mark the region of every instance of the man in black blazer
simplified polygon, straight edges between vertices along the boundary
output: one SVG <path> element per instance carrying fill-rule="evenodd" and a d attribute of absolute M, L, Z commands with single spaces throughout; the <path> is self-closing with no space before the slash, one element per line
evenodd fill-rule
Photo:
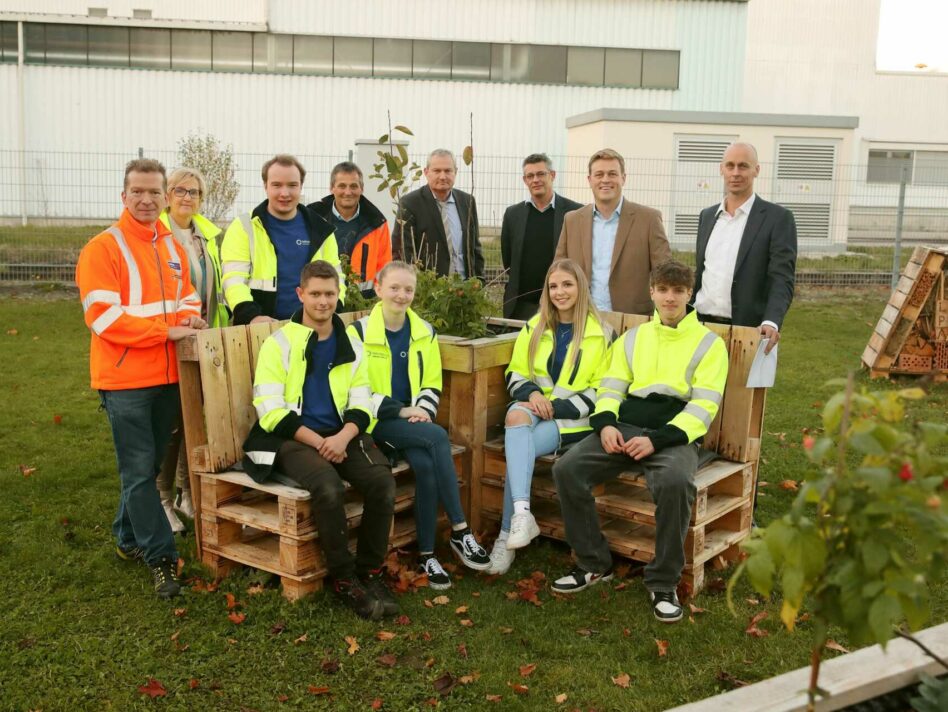
<path fill-rule="evenodd" d="M 473 196 L 454 188 L 458 167 L 453 154 L 445 149 L 435 149 L 429 156 L 423 173 L 428 184 L 405 195 L 401 200 L 392 239 L 393 258 L 422 264 L 425 269 L 435 269 L 439 275 L 458 273 L 464 278 L 483 277 L 484 261 L 479 240 L 479 230 L 476 204 Z"/>
<path fill-rule="evenodd" d="M 547 154 L 538 153 L 527 156 L 522 163 L 523 180 L 530 194 L 528 199 L 508 207 L 504 214 L 500 239 L 503 264 L 508 273 L 504 296 L 503 315 L 508 318 L 528 320 L 537 312 L 547 270 L 552 262 L 565 214 L 583 206 L 554 192 L 553 185 L 556 173 Z"/>
<path fill-rule="evenodd" d="M 770 351 L 780 338 L 779 330 L 793 298 L 798 235 L 791 211 L 754 195 L 753 184 L 760 171 L 756 149 L 748 143 L 733 143 L 725 152 L 720 168 L 725 186 L 725 197 L 723 203 L 705 209 L 700 213 L 696 250 L 696 277 L 694 305 L 702 321 L 759 327 L 762 336 L 769 339 L 766 351 Z"/>

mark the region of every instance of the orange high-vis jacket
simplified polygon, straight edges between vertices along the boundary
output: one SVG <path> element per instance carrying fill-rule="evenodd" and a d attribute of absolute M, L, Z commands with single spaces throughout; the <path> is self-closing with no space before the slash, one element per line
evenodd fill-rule
<path fill-rule="evenodd" d="M 76 278 L 87 326 L 91 329 L 90 367 L 92 388 L 106 390 L 121 390 L 176 383 L 178 374 L 175 346 L 168 339 L 168 329 L 193 316 L 200 316 L 201 301 L 191 284 L 186 254 L 176 244 L 170 231 L 159 221 L 152 225 L 140 224 L 126 209 L 115 224 L 89 241 L 81 251 L 76 270 Z"/>

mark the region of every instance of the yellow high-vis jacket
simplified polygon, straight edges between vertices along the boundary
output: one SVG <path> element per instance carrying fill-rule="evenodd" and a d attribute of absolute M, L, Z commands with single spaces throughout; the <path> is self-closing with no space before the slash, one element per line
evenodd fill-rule
<path fill-rule="evenodd" d="M 694 442 L 706 434 L 721 405 L 728 372 L 728 353 L 723 340 L 697 321 L 697 313 L 691 310 L 675 328 L 663 325 L 657 313 L 651 321 L 627 331 L 612 346 L 600 379 L 596 410 L 590 422 L 597 431 L 618 421 L 644 428 L 656 449 Z"/>
<path fill-rule="evenodd" d="M 203 304 L 208 304 L 213 290 L 216 300 L 216 308 L 214 313 L 207 313 L 209 327 L 227 327 L 230 315 L 226 306 L 222 286 L 221 258 L 217 238 L 223 230 L 202 215 L 196 214 L 191 217 L 195 233 L 203 238 L 208 256 L 213 267 L 213 274 L 208 274 L 205 286 L 205 294 L 198 294 Z M 160 216 L 161 222 L 170 229 L 170 218 L 166 209 Z M 191 264 L 191 270 L 200 270 L 200 265 Z"/>

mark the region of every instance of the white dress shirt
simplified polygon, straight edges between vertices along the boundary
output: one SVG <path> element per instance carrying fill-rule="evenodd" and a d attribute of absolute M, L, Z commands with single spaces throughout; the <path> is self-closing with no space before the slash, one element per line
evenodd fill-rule
<path fill-rule="evenodd" d="M 722 201 L 716 215 L 716 221 L 706 246 L 704 268 L 701 288 L 695 298 L 695 309 L 702 314 L 730 319 L 732 315 L 731 290 L 736 264 L 737 256 L 749 214 L 752 209 L 756 196 L 753 192 L 750 197 L 730 215 L 726 210 L 726 201 Z M 777 328 L 776 324 L 769 320 L 762 323 Z"/>
<path fill-rule="evenodd" d="M 620 198 L 619 203 L 609 218 L 605 219 L 598 209 L 594 206 L 592 226 L 592 260 L 590 284 L 591 297 L 598 309 L 605 311 L 611 311 L 612 307 L 609 283 L 615 241 L 624 198 Z"/>

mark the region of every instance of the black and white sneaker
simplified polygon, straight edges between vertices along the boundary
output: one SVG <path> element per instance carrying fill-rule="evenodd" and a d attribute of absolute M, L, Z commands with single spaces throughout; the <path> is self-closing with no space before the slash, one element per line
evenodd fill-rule
<path fill-rule="evenodd" d="M 491 565 L 490 557 L 487 552 L 478 542 L 469 528 L 451 533 L 450 544 L 452 549 L 466 567 L 481 571 L 488 569 Z"/>
<path fill-rule="evenodd" d="M 451 588 L 452 584 L 450 577 L 437 559 L 432 555 L 422 559 L 419 565 L 419 573 L 426 574 L 430 588 L 436 590 L 445 590 Z"/>
<path fill-rule="evenodd" d="M 678 622 L 683 616 L 683 609 L 677 597 L 676 592 L 649 592 L 650 599 L 653 607 L 653 612 L 656 619 L 665 623 L 671 623 Z"/>
<path fill-rule="evenodd" d="M 553 582 L 551 588 L 554 592 L 570 594 L 578 592 L 604 581 L 610 581 L 613 577 L 613 571 L 612 567 L 602 574 L 598 574 L 586 571 L 577 565 L 566 575 Z"/>

